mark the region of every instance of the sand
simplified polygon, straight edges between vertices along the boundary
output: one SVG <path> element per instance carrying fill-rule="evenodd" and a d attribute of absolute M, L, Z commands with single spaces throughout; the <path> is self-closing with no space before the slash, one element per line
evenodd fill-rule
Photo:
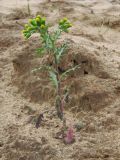
<path fill-rule="evenodd" d="M 120 0 L 61 0 L 51 0 L 51 2 L 39 0 L 30 0 L 31 16 L 28 15 L 26 0 L 0 0 L 0 85 L 0 160 L 98 160 L 120 160 Z M 35 17 L 36 14 L 40 14 L 47 17 L 48 21 L 52 27 L 51 30 L 55 27 L 59 19 L 63 17 L 68 17 L 73 24 L 73 26 L 68 34 L 62 35 L 60 42 L 66 39 L 69 41 L 70 47 L 69 51 L 65 58 L 64 62 L 60 64 L 61 69 L 65 70 L 74 63 L 80 64 L 81 68 L 79 69 L 62 83 L 70 86 L 70 99 L 65 108 L 65 113 L 68 126 L 79 126 L 79 128 L 74 127 L 75 135 L 75 143 L 68 145 L 64 144 L 62 140 L 55 137 L 61 129 L 61 121 L 57 118 L 54 103 L 55 91 L 44 74 L 38 73 L 35 74 L 31 73 L 32 69 L 44 63 L 50 63 L 47 57 L 41 58 L 37 57 L 35 53 L 35 49 L 40 46 L 38 34 L 34 36 L 27 41 L 26 42 L 21 34 L 22 26 L 27 22 L 30 17 Z M 43 112 L 44 118 L 38 130 L 36 127 L 37 118 Z"/>

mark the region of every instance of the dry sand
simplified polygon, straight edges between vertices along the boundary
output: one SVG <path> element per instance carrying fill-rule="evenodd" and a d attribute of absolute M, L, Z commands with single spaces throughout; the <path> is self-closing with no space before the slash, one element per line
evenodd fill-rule
<path fill-rule="evenodd" d="M 77 124 L 82 127 L 79 131 L 75 129 L 75 134 L 76 142 L 70 145 L 66 145 L 60 140 L 55 138 L 55 134 L 60 131 L 61 123 L 58 119 L 54 107 L 54 91 L 44 75 L 31 73 L 31 70 L 43 63 L 50 63 L 46 59 L 46 57 L 41 59 L 35 55 L 35 50 L 39 45 L 38 36 L 36 35 L 32 37 L 29 41 L 25 41 L 21 34 L 22 26 L 18 25 L 18 23 L 25 24 L 30 17 L 28 16 L 27 11 L 26 0 L 0 0 L 0 84 L 0 160 L 98 160 L 120 160 L 120 1 L 118 0 L 63 0 L 59 1 L 55 0 L 48 2 L 40 0 L 29 0 L 33 18 L 37 13 L 47 17 L 48 20 L 51 25 L 55 26 L 58 20 L 63 17 L 68 17 L 73 24 L 73 26 L 69 34 L 62 35 L 61 42 L 66 38 L 70 44 L 70 49 L 65 61 L 60 66 L 63 70 L 74 63 L 81 64 L 81 68 L 67 80 L 63 83 L 70 85 L 71 92 L 70 97 L 70 101 L 66 108 L 65 114 L 66 114 L 68 126 Z M 40 127 L 36 129 L 35 125 L 38 115 L 46 110 L 50 111 L 44 115 L 44 119 Z"/>

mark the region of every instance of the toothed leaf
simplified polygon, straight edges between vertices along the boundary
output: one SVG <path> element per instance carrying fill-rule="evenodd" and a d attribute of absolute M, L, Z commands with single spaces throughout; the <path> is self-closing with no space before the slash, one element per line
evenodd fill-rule
<path fill-rule="evenodd" d="M 69 73 L 74 71 L 79 68 L 80 68 L 80 65 L 78 65 L 74 67 L 69 69 L 63 73 L 62 72 L 61 79 L 64 79 L 67 75 L 68 77 Z"/>
<path fill-rule="evenodd" d="M 50 79 L 53 85 L 58 89 L 58 83 L 56 74 L 54 72 L 50 71 L 49 73 L 50 77 Z"/>
<path fill-rule="evenodd" d="M 56 52 L 57 52 L 56 56 L 58 64 L 59 63 L 60 63 L 61 58 L 65 52 L 67 48 L 67 44 L 66 43 L 62 45 L 60 46 L 62 47 L 57 48 Z"/>

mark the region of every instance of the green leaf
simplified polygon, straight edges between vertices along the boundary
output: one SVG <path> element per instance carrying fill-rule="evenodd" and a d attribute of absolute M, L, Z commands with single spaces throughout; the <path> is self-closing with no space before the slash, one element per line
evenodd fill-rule
<path fill-rule="evenodd" d="M 47 33 L 42 35 L 43 41 L 44 44 L 45 42 L 45 47 L 48 51 L 48 49 L 52 49 L 53 48 L 51 38 L 49 34 Z"/>
<path fill-rule="evenodd" d="M 32 73 L 37 72 L 42 70 L 42 67 L 38 67 L 40 68 L 36 68 L 31 71 Z"/>
<path fill-rule="evenodd" d="M 32 72 L 33 73 L 38 71 L 45 70 L 51 72 L 57 73 L 55 69 L 53 67 L 45 65 L 42 65 L 41 67 L 33 69 Z"/>
<path fill-rule="evenodd" d="M 61 79 L 64 79 L 67 75 L 68 77 L 69 73 L 74 71 L 79 68 L 80 68 L 80 65 L 78 65 L 74 67 L 69 69 L 63 73 L 62 72 Z"/>
<path fill-rule="evenodd" d="M 53 37 L 54 41 L 55 41 L 60 38 L 61 32 L 61 30 L 59 29 L 55 31 L 53 35 Z"/>
<path fill-rule="evenodd" d="M 26 39 L 30 38 L 31 34 L 32 33 L 27 32 L 29 33 L 26 33 L 25 37 Z"/>
<path fill-rule="evenodd" d="M 58 83 L 56 74 L 54 72 L 50 71 L 49 73 L 50 77 L 50 79 L 53 85 L 58 89 Z"/>
<path fill-rule="evenodd" d="M 57 48 L 56 53 L 56 58 L 58 63 L 60 63 L 61 58 L 65 52 L 67 48 L 67 43 L 64 44 L 60 46 L 62 47 Z"/>

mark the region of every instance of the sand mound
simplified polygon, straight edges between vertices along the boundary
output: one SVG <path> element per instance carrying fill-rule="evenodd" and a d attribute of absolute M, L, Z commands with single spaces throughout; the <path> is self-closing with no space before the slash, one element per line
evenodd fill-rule
<path fill-rule="evenodd" d="M 24 40 L 21 34 L 22 27 L 27 21 L 30 18 L 26 10 L 26 1 L 22 0 L 17 3 L 13 0 L 9 4 L 7 0 L 3 0 L 0 5 L 1 10 L 0 17 L 1 22 L 0 25 L 0 102 L 0 157 L 1 160 L 53 160 L 94 160 L 99 159 L 120 160 L 120 125 L 120 53 L 120 38 L 119 33 L 120 29 L 120 6 L 119 1 L 103 0 L 85 1 L 79 0 L 71 1 L 55 1 L 49 2 L 41 1 L 40 4 L 31 0 L 30 4 L 33 18 L 38 13 L 47 17 L 50 24 L 54 28 L 59 18 L 66 16 L 73 22 L 73 26 L 69 34 L 62 36 L 59 43 L 62 43 L 66 39 L 69 43 L 69 48 L 68 53 L 64 58 L 65 60 L 59 65 L 59 72 L 62 73 L 67 69 L 79 63 L 81 67 L 74 73 L 71 73 L 67 79 L 63 81 L 63 85 L 69 85 L 70 89 L 69 103 L 65 106 L 65 110 L 68 126 L 74 126 L 76 142 L 71 145 L 65 145 L 61 139 L 57 139 L 56 136 L 61 130 L 61 124 L 57 117 L 54 105 L 55 92 L 49 81 L 47 73 L 38 72 L 34 73 L 31 71 L 43 64 L 47 64 L 51 65 L 51 59 L 47 56 L 40 58 L 35 54 L 36 48 L 40 47 L 39 38 L 37 34 L 27 41 Z M 43 114 L 43 120 L 40 124 L 39 129 L 36 125 L 40 114 Z"/>

